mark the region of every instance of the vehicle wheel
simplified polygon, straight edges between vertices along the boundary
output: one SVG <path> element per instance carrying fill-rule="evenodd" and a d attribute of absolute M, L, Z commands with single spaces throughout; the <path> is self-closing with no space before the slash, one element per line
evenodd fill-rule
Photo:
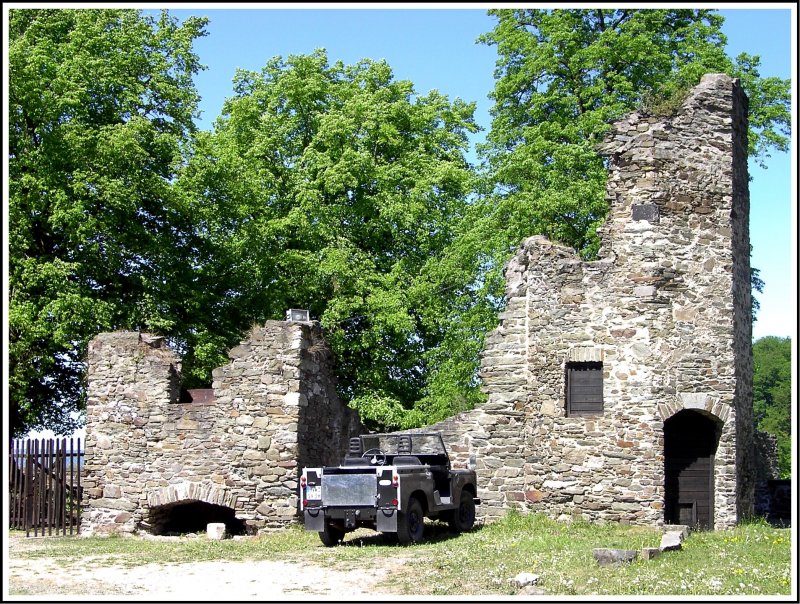
<path fill-rule="evenodd" d="M 457 532 L 465 532 L 470 531 L 473 527 L 475 519 L 475 505 L 473 495 L 468 491 L 462 490 L 460 498 L 459 506 L 448 519 L 449 526 Z"/>
<path fill-rule="evenodd" d="M 332 547 L 342 542 L 345 534 L 345 531 L 332 526 L 329 522 L 325 521 L 324 530 L 319 532 L 318 533 L 323 544 L 327 547 Z"/>
<path fill-rule="evenodd" d="M 422 540 L 424 529 L 424 514 L 419 500 L 415 498 L 411 498 L 408 503 L 407 511 L 398 513 L 397 528 L 397 535 L 398 541 L 402 544 L 417 543 Z"/>

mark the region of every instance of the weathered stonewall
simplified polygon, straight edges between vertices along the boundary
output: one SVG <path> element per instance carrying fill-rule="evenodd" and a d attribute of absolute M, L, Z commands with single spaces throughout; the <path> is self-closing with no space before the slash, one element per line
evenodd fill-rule
<path fill-rule="evenodd" d="M 664 118 L 635 113 L 617 123 L 601 148 L 611 163 L 606 194 L 610 213 L 601 230 L 600 260 L 583 262 L 573 250 L 536 235 L 525 241 L 505 269 L 507 306 L 496 329 L 486 336 L 480 374 L 488 403 L 431 427 L 445 432 L 447 442 L 460 464 L 476 464 L 482 515 L 500 517 L 510 507 L 544 512 L 555 518 L 654 525 L 684 520 L 686 514 L 696 514 L 696 522 L 719 528 L 730 527 L 753 510 L 753 462 L 748 178 L 746 156 L 747 100 L 737 80 L 711 73 L 691 92 L 676 115 Z M 682 428 L 697 425 L 714 464 L 704 466 L 712 486 L 699 502 L 683 502 L 676 476 L 667 481 L 664 464 L 679 467 Z M 567 370 L 571 368 L 599 371 L 602 408 L 586 416 L 568 412 Z M 665 440 L 672 425 L 676 445 L 666 460 Z"/>
<path fill-rule="evenodd" d="M 599 260 L 585 263 L 573 250 L 538 236 L 527 239 L 505 268 L 507 304 L 497 328 L 485 336 L 480 373 L 487 403 L 428 428 L 442 431 L 456 465 L 476 467 L 482 520 L 492 520 L 512 508 L 544 512 L 554 518 L 653 525 L 695 523 L 715 528 L 730 527 L 753 511 L 755 480 L 772 472 L 770 464 L 755 465 L 752 409 L 751 308 L 749 250 L 749 198 L 746 154 L 747 100 L 737 80 L 711 73 L 690 93 L 677 114 L 665 118 L 635 113 L 617 122 L 600 149 L 611 164 L 606 193 L 610 214 L 602 227 Z M 83 534 L 154 529 L 154 510 L 167 510 L 176 503 L 198 501 L 230 508 L 253 530 L 282 526 L 296 518 L 298 468 L 339 462 L 349 436 L 363 430 L 355 413 L 336 398 L 331 358 L 318 324 L 270 321 L 229 353 L 232 362 L 214 371 L 211 393 L 186 398 L 181 388 L 179 359 L 160 338 L 136 332 L 101 334 L 89 346 L 87 425 Z M 696 467 L 705 490 L 699 497 L 687 498 L 679 469 L 700 456 L 706 465 Z M 591 388 L 588 412 L 576 391 Z M 691 449 L 694 439 L 702 444 L 702 455 Z"/>
<path fill-rule="evenodd" d="M 252 330 L 248 338 L 229 352 L 230 363 L 214 370 L 212 388 L 193 399 L 181 390 L 179 357 L 161 338 L 138 332 L 101 333 L 89 344 L 86 456 L 81 534 L 132 533 L 141 529 L 158 532 L 158 512 L 168 512 L 176 503 L 201 502 L 230 509 L 253 532 L 294 522 L 297 512 L 297 481 L 300 466 L 332 463 L 344 453 L 348 438 L 362 430 L 356 413 L 341 403 L 336 394 L 330 354 L 318 323 L 270 321 Z"/>

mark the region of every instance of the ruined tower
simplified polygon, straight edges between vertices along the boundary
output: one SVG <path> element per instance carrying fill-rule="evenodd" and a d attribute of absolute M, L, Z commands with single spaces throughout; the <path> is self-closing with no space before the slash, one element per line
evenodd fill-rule
<path fill-rule="evenodd" d="M 600 232 L 602 243 L 598 261 L 582 262 L 572 250 L 537 236 L 526 240 L 507 266 L 507 306 L 498 328 L 487 336 L 481 372 L 488 403 L 439 425 L 464 461 L 472 459 L 478 468 L 480 492 L 490 517 L 513 505 L 554 515 L 650 524 L 675 523 L 720 528 L 730 526 L 751 512 L 753 502 L 751 312 L 747 146 L 747 100 L 737 81 L 720 74 L 709 74 L 691 92 L 675 115 L 664 117 L 635 113 L 615 124 L 602 149 L 611 164 L 607 188 L 610 215 Z"/>

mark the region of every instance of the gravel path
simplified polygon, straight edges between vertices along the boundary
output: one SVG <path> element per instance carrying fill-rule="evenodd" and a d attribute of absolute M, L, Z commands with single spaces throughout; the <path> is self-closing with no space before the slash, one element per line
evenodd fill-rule
<path fill-rule="evenodd" d="M 13 554 L 15 542 L 9 543 L 8 588 L 10 596 L 56 596 L 60 599 L 78 598 L 82 601 L 113 596 L 113 600 L 182 600 L 186 601 L 277 600 L 345 600 L 374 598 L 378 594 L 391 595 L 388 578 L 405 563 L 401 560 L 388 560 L 368 568 L 345 571 L 332 569 L 296 561 L 209 561 L 179 564 L 149 564 L 132 568 L 91 564 L 91 558 L 78 559 L 68 565 L 50 558 L 14 559 Z M 24 548 L 26 544 L 16 543 Z"/>

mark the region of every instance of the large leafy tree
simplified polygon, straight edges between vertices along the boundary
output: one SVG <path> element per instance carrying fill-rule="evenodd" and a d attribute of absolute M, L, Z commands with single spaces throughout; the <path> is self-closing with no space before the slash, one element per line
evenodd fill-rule
<path fill-rule="evenodd" d="M 203 20 L 189 19 L 180 26 L 164 13 L 158 20 L 125 10 L 15 10 L 10 13 L 9 195 L 10 282 L 9 315 L 10 404 L 13 434 L 44 426 L 66 431 L 82 401 L 82 361 L 87 340 L 98 331 L 117 328 L 146 329 L 168 335 L 183 355 L 185 386 L 202 386 L 249 323 L 282 316 L 287 307 L 306 307 L 323 322 L 338 357 L 340 391 L 372 426 L 389 428 L 434 422 L 480 401 L 475 372 L 483 337 L 502 305 L 502 264 L 523 238 L 538 232 L 566 242 L 590 258 L 598 246 L 594 229 L 604 218 L 605 167 L 593 149 L 610 121 L 649 98 L 662 98 L 691 85 L 706 71 L 728 71 L 741 77 L 751 98 L 751 152 L 759 157 L 787 145 L 788 85 L 783 81 L 758 75 L 758 57 L 741 56 L 735 64 L 724 56 L 718 18 L 706 10 L 598 11 L 490 11 L 500 22 L 482 41 L 499 47 L 494 119 L 488 142 L 481 152 L 485 165 L 480 198 L 470 200 L 471 168 L 464 159 L 468 132 L 475 131 L 472 105 L 436 93 L 418 96 L 409 82 L 395 80 L 385 62 L 330 65 L 324 52 L 272 60 L 259 72 L 240 72 L 214 132 L 192 132 L 197 99 L 191 76 L 200 68 L 190 46 L 203 32 Z"/>
<path fill-rule="evenodd" d="M 779 470 L 782 478 L 788 478 L 791 474 L 791 427 L 792 423 L 791 410 L 791 339 L 769 336 L 757 340 L 753 346 L 753 386 L 754 418 L 757 428 L 773 435 L 777 439 Z"/>
<path fill-rule="evenodd" d="M 9 205 L 9 402 L 10 432 L 16 437 L 32 429 L 48 428 L 69 434 L 84 403 L 83 364 L 88 340 L 101 330 L 124 328 L 169 331 L 176 323 L 173 300 L 182 293 L 174 278 L 180 274 L 192 227 L 170 186 L 197 113 L 198 96 L 191 79 L 201 66 L 192 51 L 193 40 L 204 34 L 204 19 L 189 19 L 180 25 L 164 12 L 156 18 L 131 10 L 12 9 L 9 13 Z"/>
<path fill-rule="evenodd" d="M 709 10 L 675 9 L 537 9 L 515 8 L 488 11 L 498 22 L 480 41 L 498 48 L 491 129 L 479 152 L 483 162 L 481 195 L 470 207 L 451 248 L 430 270 L 431 279 L 452 283 L 458 304 L 452 305 L 454 329 L 462 332 L 453 341 L 454 374 L 462 380 L 451 389 L 473 393 L 480 345 L 465 346 L 464 342 L 475 342 L 496 323 L 495 310 L 502 305 L 503 281 L 500 275 L 503 265 L 524 238 L 538 233 L 573 247 L 586 259 L 595 258 L 599 245 L 596 229 L 606 218 L 605 189 L 608 165 L 595 149 L 612 122 L 634 109 L 663 113 L 677 106 L 683 95 L 707 72 L 724 72 L 739 78 L 750 99 L 750 156 L 761 160 L 773 150 L 786 151 L 789 141 L 789 81 L 759 76 L 759 58 L 742 54 L 734 61 L 724 53 L 723 18 Z M 762 290 L 757 271 L 753 273 L 753 289 Z"/>
<path fill-rule="evenodd" d="M 734 62 L 724 52 L 726 40 L 720 29 L 724 19 L 710 10 L 672 9 L 596 9 L 576 10 L 509 9 L 490 11 L 499 21 L 494 30 L 480 39 L 498 49 L 492 128 L 482 152 L 488 164 L 488 181 L 493 188 L 490 204 L 518 208 L 520 216 L 529 221 L 528 232 L 543 234 L 573 246 L 590 258 L 597 250 L 596 228 L 607 214 L 604 199 L 606 168 L 595 147 L 613 120 L 635 109 L 657 111 L 698 83 L 703 73 L 724 72 L 739 78 L 750 99 L 750 156 L 758 159 L 768 155 L 771 149 L 787 150 L 789 141 L 789 82 L 778 78 L 760 78 L 758 57 L 742 55 Z"/>
<path fill-rule="evenodd" d="M 427 378 L 436 362 L 428 353 L 442 341 L 445 328 L 433 311 L 443 295 L 421 276 L 421 268 L 452 241 L 452 223 L 463 214 L 473 175 L 464 155 L 468 145 L 467 132 L 474 131 L 473 104 L 450 100 L 435 91 L 417 96 L 410 82 L 395 80 L 387 63 L 364 60 L 353 65 L 331 64 L 323 50 L 311 54 L 272 58 L 260 72 L 239 71 L 234 80 L 234 96 L 228 99 L 212 133 L 198 133 L 193 156 L 179 178 L 180 193 L 193 201 L 196 227 L 209 254 L 196 259 L 196 274 L 220 277 L 202 281 L 219 317 L 237 317 L 220 332 L 233 339 L 251 322 L 282 318 L 286 308 L 308 308 L 322 323 L 336 355 L 340 394 L 361 412 L 362 420 L 375 427 L 397 427 L 411 422 L 413 405 L 427 395 Z M 191 350 L 183 365 L 199 379 L 213 367 L 192 359 Z"/>

